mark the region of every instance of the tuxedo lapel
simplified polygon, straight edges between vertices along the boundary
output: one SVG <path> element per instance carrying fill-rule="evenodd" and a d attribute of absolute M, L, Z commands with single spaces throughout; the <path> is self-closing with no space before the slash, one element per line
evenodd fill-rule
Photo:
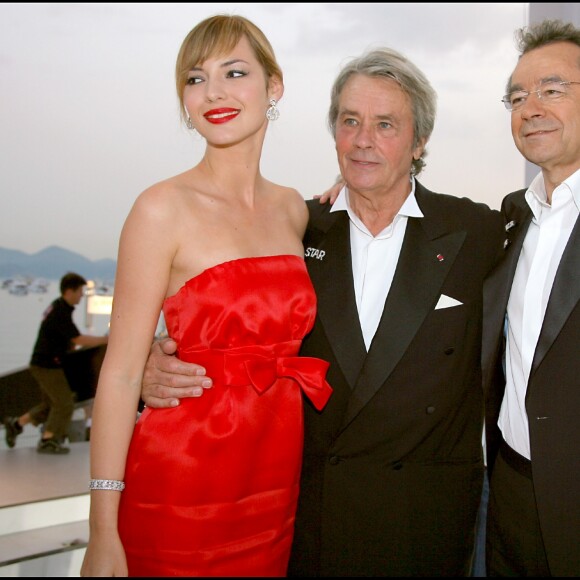
<path fill-rule="evenodd" d="M 533 360 L 530 376 L 533 374 L 556 339 L 561 329 L 580 299 L 580 217 L 576 222 L 560 262 L 549 299 L 543 323 Z"/>
<path fill-rule="evenodd" d="M 341 211 L 332 214 L 328 212 L 314 223 L 305 238 L 306 261 L 311 279 L 316 290 L 318 315 L 339 365 L 352 389 L 355 384 L 366 355 L 366 349 L 359 320 L 353 284 L 350 242 L 349 221 L 347 213 Z"/>
<path fill-rule="evenodd" d="M 482 359 L 484 363 L 493 359 L 498 347 L 498 342 L 501 338 L 502 332 L 497 333 L 497 329 L 503 329 L 505 315 L 517 264 L 528 228 L 532 218 L 532 213 L 522 194 L 519 201 L 521 202 L 506 218 L 506 238 L 504 244 L 504 255 L 486 281 L 484 288 L 483 329 Z"/>
<path fill-rule="evenodd" d="M 432 218 L 409 218 L 404 241 L 393 281 L 379 325 L 349 404 L 342 428 L 347 426 L 383 385 L 404 354 L 429 312 L 434 309 L 441 293 L 440 289 L 465 239 L 465 232 L 460 230 L 441 234 L 439 230 L 444 219 Z"/>

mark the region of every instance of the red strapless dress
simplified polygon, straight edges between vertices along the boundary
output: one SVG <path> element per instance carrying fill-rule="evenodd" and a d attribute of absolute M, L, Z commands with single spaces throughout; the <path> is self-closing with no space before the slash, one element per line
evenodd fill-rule
<path fill-rule="evenodd" d="M 303 337 L 313 328 L 317 301 L 302 258 L 290 255 L 236 259 L 210 268 L 186 283 L 176 294 L 165 301 L 163 310 L 169 335 L 177 341 L 179 358 L 203 365 L 215 384 L 200 398 L 184 399 L 179 407 L 170 409 L 145 409 L 138 420 L 130 446 L 119 513 L 119 527 L 131 576 L 285 576 L 292 539 L 303 449 L 303 391 L 321 409 L 332 392 L 325 379 L 328 364 L 323 360 L 297 356 Z"/>

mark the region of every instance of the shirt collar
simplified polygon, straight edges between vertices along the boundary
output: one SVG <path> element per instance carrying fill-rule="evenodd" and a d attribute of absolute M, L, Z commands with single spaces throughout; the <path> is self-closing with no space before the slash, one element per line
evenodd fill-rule
<path fill-rule="evenodd" d="M 397 213 L 397 216 L 422 218 L 424 215 L 418 205 L 415 195 L 416 183 L 414 177 L 411 177 L 411 191 L 405 200 L 403 204 Z M 341 190 L 330 211 L 330 212 L 341 211 L 347 211 L 349 217 L 353 223 L 361 223 L 359 218 L 356 216 L 351 208 L 349 200 L 349 193 L 346 184 Z"/>
<path fill-rule="evenodd" d="M 551 206 L 547 202 L 547 194 L 545 188 L 545 184 L 542 172 L 540 172 L 532 181 L 525 194 L 525 198 L 536 220 L 539 220 L 543 209 Z M 566 189 L 571 194 L 575 204 L 580 212 L 580 168 L 565 180 L 555 189 L 553 194 L 557 195 L 559 190 Z"/>
<path fill-rule="evenodd" d="M 75 308 L 75 306 L 73 305 L 71 305 L 61 296 L 54 301 L 56 302 L 60 302 L 64 307 L 70 309 L 72 312 Z"/>

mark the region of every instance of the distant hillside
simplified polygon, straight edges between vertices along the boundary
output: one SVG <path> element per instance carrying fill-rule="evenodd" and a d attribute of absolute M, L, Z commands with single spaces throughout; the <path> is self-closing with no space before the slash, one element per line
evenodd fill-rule
<path fill-rule="evenodd" d="M 0 279 L 19 275 L 45 278 L 51 280 L 59 280 L 65 273 L 70 271 L 78 273 L 87 279 L 107 280 L 114 281 L 117 261 L 106 259 L 92 261 L 77 253 L 55 246 L 51 246 L 34 254 L 28 254 L 20 251 L 0 247 Z"/>

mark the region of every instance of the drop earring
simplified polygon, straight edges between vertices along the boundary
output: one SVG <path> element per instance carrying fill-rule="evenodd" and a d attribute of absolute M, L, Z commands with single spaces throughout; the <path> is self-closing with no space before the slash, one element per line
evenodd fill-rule
<path fill-rule="evenodd" d="M 266 112 L 266 116 L 269 121 L 273 121 L 277 120 L 280 116 L 280 112 L 278 108 L 276 106 L 276 100 L 274 99 L 270 99 L 269 104 L 270 102 L 270 105 Z"/>
<path fill-rule="evenodd" d="M 191 120 L 190 115 L 188 110 L 184 106 L 184 108 L 186 115 L 186 123 L 185 123 L 187 128 L 192 131 L 195 132 L 195 128 Z"/>

